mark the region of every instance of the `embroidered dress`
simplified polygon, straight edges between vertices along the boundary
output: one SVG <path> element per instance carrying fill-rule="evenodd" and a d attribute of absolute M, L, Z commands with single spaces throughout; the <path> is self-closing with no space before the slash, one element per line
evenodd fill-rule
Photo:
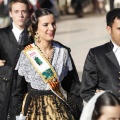
<path fill-rule="evenodd" d="M 67 120 L 74 120 L 74 118 L 72 114 L 72 111 L 70 107 L 66 102 L 61 99 L 51 91 L 49 87 L 42 79 L 33 66 L 30 61 L 24 53 L 22 52 L 18 61 L 16 68 L 17 71 L 18 69 L 18 74 L 25 77 L 25 81 L 27 82 L 27 89 L 28 89 L 26 97 L 24 99 L 25 105 L 23 105 L 23 112 L 25 116 L 26 114 L 26 120 Z M 56 72 L 58 77 L 59 83 L 60 84 L 65 76 L 67 75 L 68 71 L 70 71 L 74 68 L 72 68 L 72 64 L 70 58 L 68 54 L 68 50 L 59 44 L 55 42 L 53 42 L 54 50 L 53 57 L 51 62 L 52 66 Z M 66 93 L 62 88 L 61 90 L 62 94 L 67 98 Z M 41 63 L 41 61 L 38 62 Z"/>

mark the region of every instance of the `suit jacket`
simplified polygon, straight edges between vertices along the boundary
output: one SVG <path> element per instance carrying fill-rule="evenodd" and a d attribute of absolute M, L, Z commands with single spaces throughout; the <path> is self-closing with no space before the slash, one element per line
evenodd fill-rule
<path fill-rule="evenodd" d="M 17 54 L 21 47 L 23 47 L 28 44 L 31 43 L 29 39 L 29 35 L 28 37 L 27 32 L 25 29 L 24 32 L 22 45 L 20 45 L 18 44 L 16 39 L 12 31 L 12 26 L 11 26 L 4 28 L 0 29 L 0 59 L 2 59 L 6 60 L 7 65 L 12 66 L 14 64 L 15 58 Z"/>
<path fill-rule="evenodd" d="M 109 42 L 105 44 L 91 49 L 90 50 L 87 56 L 85 63 L 82 77 L 81 88 L 81 97 L 87 102 L 95 93 L 96 89 L 104 90 L 108 90 L 112 91 L 120 100 L 120 67 L 115 55 L 113 51 L 113 46 L 112 42 Z"/>
<path fill-rule="evenodd" d="M 18 58 L 19 58 L 19 55 L 21 51 L 24 47 L 25 46 L 30 43 L 31 43 L 31 42 L 27 33 L 27 32 L 26 28 L 23 32 L 24 33 L 23 35 L 23 39 L 20 45 L 18 44 L 16 39 L 12 31 L 12 25 L 5 28 L 0 29 L 0 59 L 7 61 L 5 65 L 10 66 L 14 69 L 14 68 Z M 15 85 L 16 84 L 12 85 L 13 84 L 13 80 L 11 78 L 11 80 L 7 82 L 3 81 L 0 81 L 0 119 L 5 120 L 6 120 L 6 110 L 4 109 L 7 109 L 6 105 L 8 105 L 9 96 L 11 91 L 10 86 L 14 87 Z"/>

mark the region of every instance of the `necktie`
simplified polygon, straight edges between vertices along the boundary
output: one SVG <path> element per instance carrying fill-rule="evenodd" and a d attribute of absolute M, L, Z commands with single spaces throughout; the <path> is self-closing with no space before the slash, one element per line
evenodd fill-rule
<path fill-rule="evenodd" d="M 20 46 L 22 39 L 22 35 L 21 34 L 19 36 L 18 43 Z"/>
<path fill-rule="evenodd" d="M 23 30 L 21 34 L 19 35 L 18 44 L 23 46 L 24 45 L 28 44 L 29 42 L 29 40 L 28 35 L 26 30 Z"/>
<path fill-rule="evenodd" d="M 24 31 L 21 31 L 23 32 L 19 35 L 18 44 L 21 45 L 22 45 L 24 36 Z"/>

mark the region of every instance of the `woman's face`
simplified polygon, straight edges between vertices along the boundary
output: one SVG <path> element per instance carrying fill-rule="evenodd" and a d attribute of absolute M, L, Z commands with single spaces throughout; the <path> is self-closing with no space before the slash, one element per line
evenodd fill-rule
<path fill-rule="evenodd" d="M 98 120 L 120 120 L 120 106 L 106 106 L 102 107 L 101 114 L 102 112 L 102 114 Z"/>
<path fill-rule="evenodd" d="M 41 17 L 39 17 L 38 21 L 39 19 L 38 24 L 38 35 L 40 39 L 40 41 L 49 41 L 53 40 L 55 35 L 56 29 L 56 25 L 54 16 L 51 14 L 50 15 L 46 15 Z"/>

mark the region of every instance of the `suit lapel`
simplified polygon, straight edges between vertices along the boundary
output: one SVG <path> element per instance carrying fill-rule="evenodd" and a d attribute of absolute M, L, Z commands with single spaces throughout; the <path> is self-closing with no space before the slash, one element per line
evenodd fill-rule
<path fill-rule="evenodd" d="M 116 65 L 119 69 L 119 64 L 115 55 L 112 49 L 113 49 L 113 45 L 111 41 L 108 45 L 108 48 L 106 53 L 104 54 Z"/>
<path fill-rule="evenodd" d="M 8 29 L 8 34 L 10 42 L 14 43 L 12 44 L 18 47 L 19 46 L 15 37 L 12 31 L 12 24 Z"/>
<path fill-rule="evenodd" d="M 119 64 L 114 53 L 113 52 L 113 51 L 106 53 L 106 55 L 118 68 L 119 66 Z"/>
<path fill-rule="evenodd" d="M 24 29 L 22 35 L 22 40 L 20 45 L 22 46 L 32 43 L 29 39 L 30 39 L 26 29 Z M 8 37 L 9 35 L 10 42 L 14 43 L 12 44 L 15 45 L 17 47 L 19 47 L 19 45 L 15 37 L 15 36 L 12 31 L 12 24 L 9 28 L 8 33 Z"/>

